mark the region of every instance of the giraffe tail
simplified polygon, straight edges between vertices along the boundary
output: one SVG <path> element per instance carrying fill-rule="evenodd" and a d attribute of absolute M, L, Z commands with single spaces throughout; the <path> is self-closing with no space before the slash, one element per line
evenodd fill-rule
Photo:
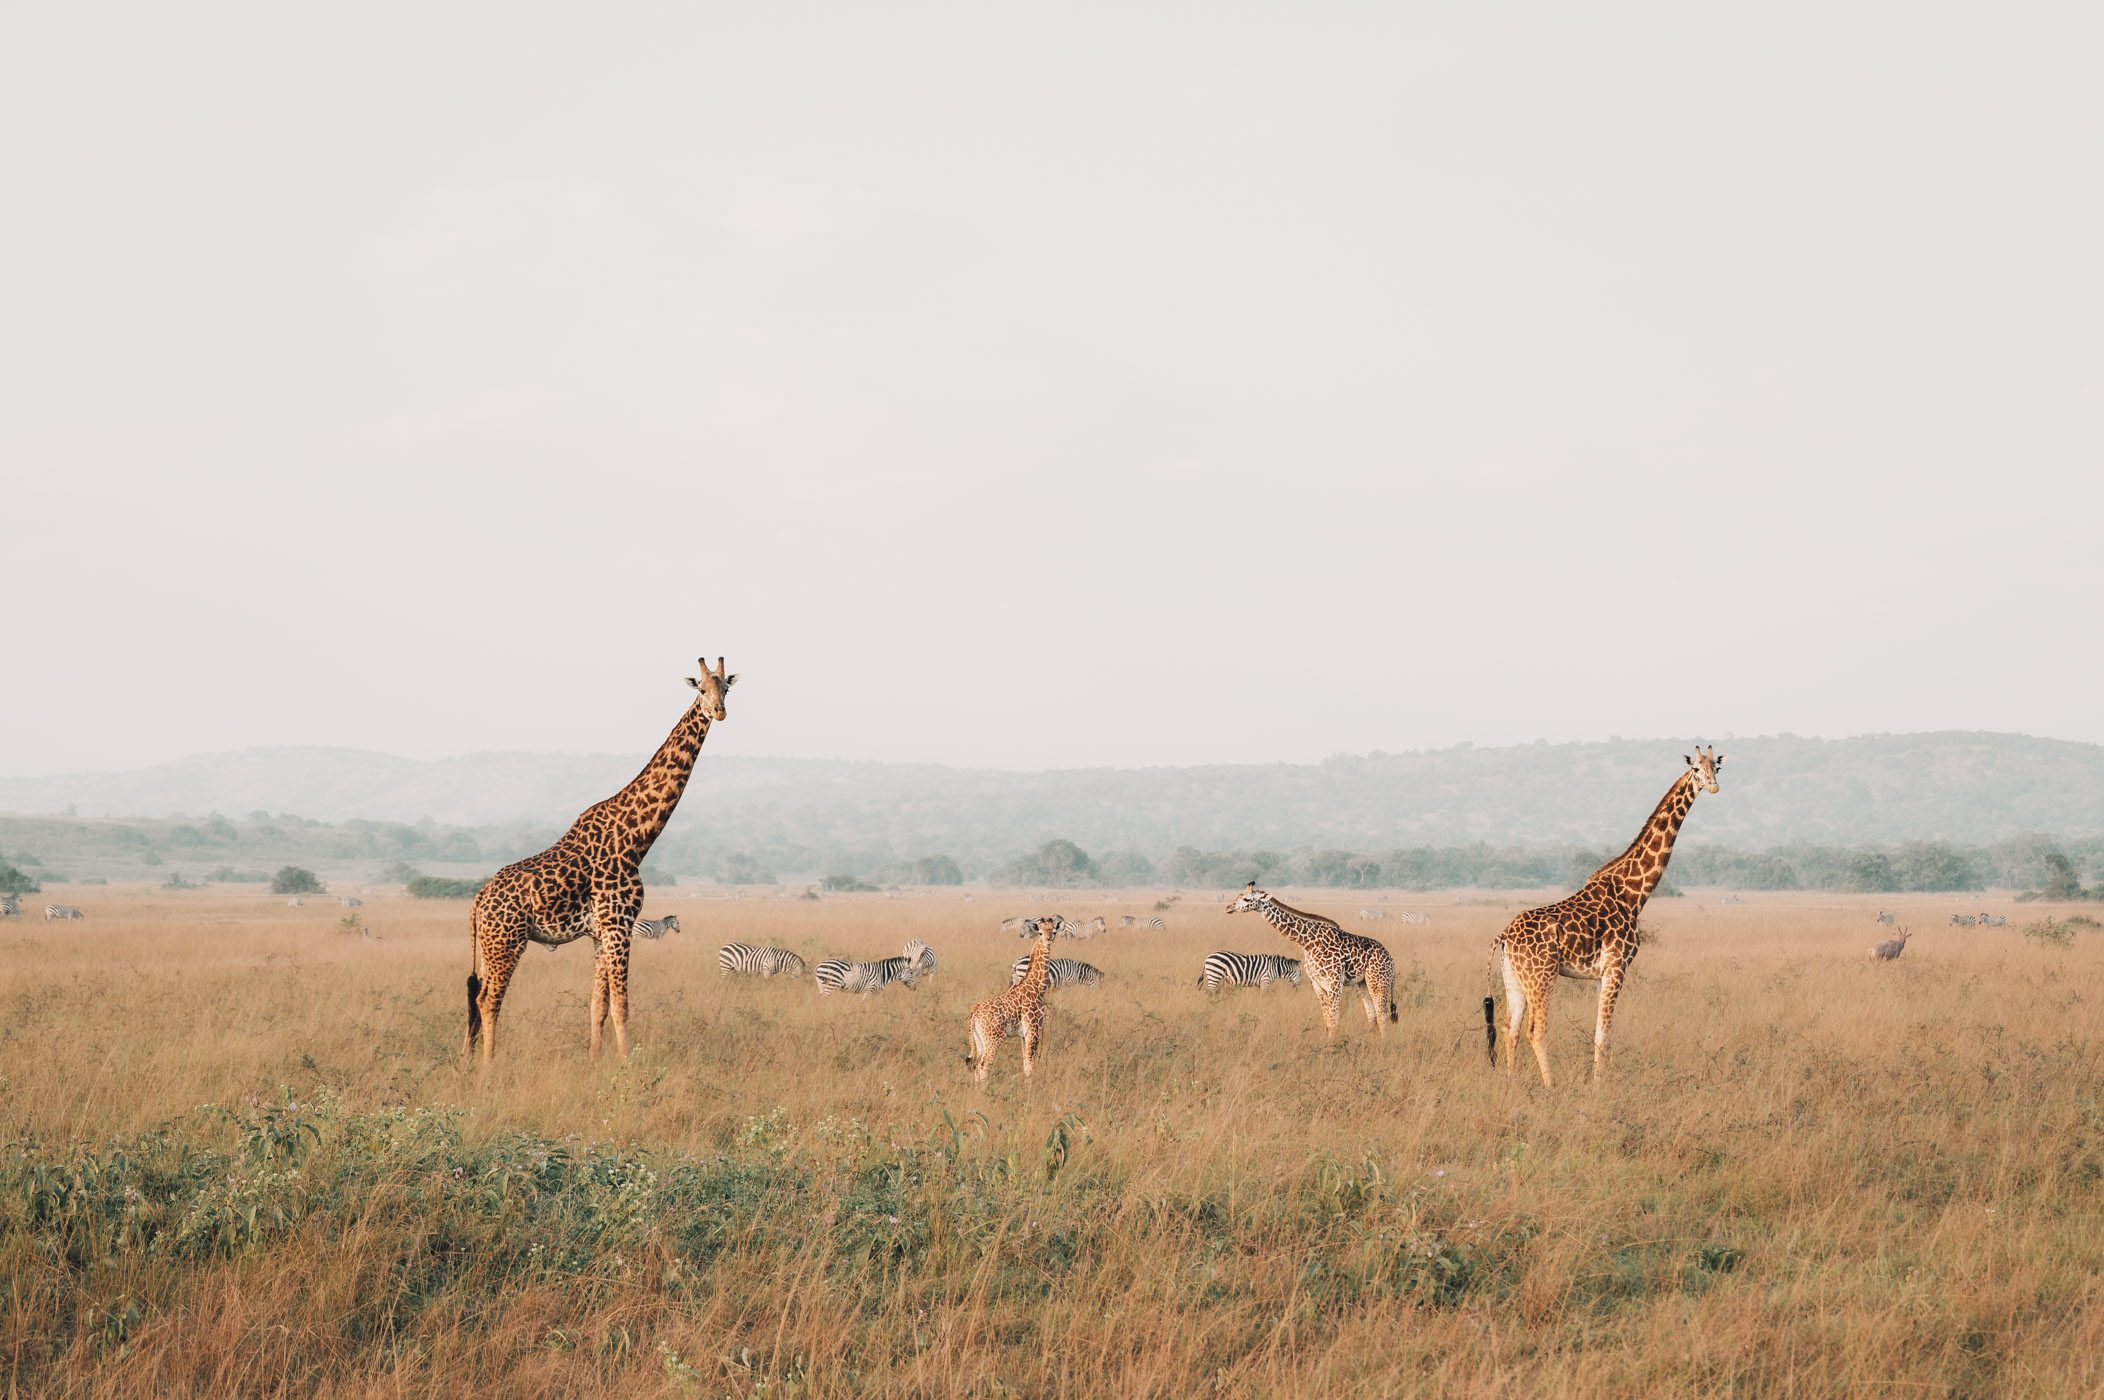
<path fill-rule="evenodd" d="M 466 981 L 468 1019 L 467 1024 L 467 1044 L 472 1049 L 481 1032 L 481 1016 L 479 1008 L 479 998 L 482 982 L 477 972 L 472 969 Z"/>
<path fill-rule="evenodd" d="M 1484 996 L 1483 1007 L 1489 1063 L 1494 1070 L 1497 1063 L 1496 1054 L 1497 1032 L 1495 1017 L 1495 1001 L 1493 996 Z"/>

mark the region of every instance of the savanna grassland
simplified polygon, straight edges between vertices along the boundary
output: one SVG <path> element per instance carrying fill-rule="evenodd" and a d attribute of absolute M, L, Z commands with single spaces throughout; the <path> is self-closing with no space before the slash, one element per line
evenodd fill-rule
<path fill-rule="evenodd" d="M 991 892 L 800 901 L 653 896 L 685 929 L 635 952 L 631 1060 L 585 1058 L 590 945 L 528 952 L 505 1008 L 500 1060 L 486 1078 L 462 1066 L 466 905 L 370 895 L 350 928 L 333 900 L 54 887 L 0 929 L 0 1329 L 9 1394 L 930 1394 L 2093 1395 L 2104 1391 L 2104 933 L 2078 925 L 2065 945 L 2023 936 L 2023 924 L 2081 910 L 2009 905 L 2007 929 L 1947 929 L 1948 896 L 1895 905 L 1916 936 L 1898 964 L 1872 965 L 1874 903 L 1810 896 L 1658 900 L 1618 1018 L 1610 1078 L 1587 1086 L 1593 987 L 1560 983 L 1551 1024 L 1557 1089 L 1485 1068 L 1481 1010 L 1488 940 L 1523 899 L 1393 896 L 1433 916 L 1425 927 L 1357 919 L 1358 899 L 1301 901 L 1387 942 L 1403 971 L 1402 1022 L 1377 1039 L 1348 1004 L 1342 1045 L 1326 1049 L 1309 990 L 1201 994 L 1192 983 L 1208 950 L 1293 951 L 1255 916 L 1222 917 L 1214 896 L 1185 895 L 1160 933 L 1111 932 L 1057 949 L 1105 968 L 1104 987 L 1053 994 L 1047 1062 L 1026 1086 L 1011 1042 L 982 1090 L 964 1069 L 964 1015 L 1025 947 L 993 926 L 1036 903 Z M 714 951 L 734 936 L 822 955 L 886 956 L 917 935 L 935 946 L 941 969 L 917 990 L 819 1000 L 808 983 L 724 984 Z M 1064 914 L 1147 912 L 1152 896 L 1069 897 Z M 84 923 L 44 924 L 46 899 L 81 904 Z"/>

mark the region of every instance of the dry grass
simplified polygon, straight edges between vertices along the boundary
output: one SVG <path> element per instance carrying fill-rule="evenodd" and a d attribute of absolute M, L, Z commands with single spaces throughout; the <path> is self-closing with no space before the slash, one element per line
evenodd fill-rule
<path fill-rule="evenodd" d="M 1377 1041 L 1349 1007 L 1343 1048 L 1324 1049 L 1312 995 L 1281 988 L 1205 999 L 1191 984 L 1210 949 L 1290 950 L 1260 922 L 1187 898 L 1163 935 L 1112 932 L 1072 951 L 1106 968 L 1104 988 L 1055 995 L 1048 1066 L 1026 1087 L 1011 1044 L 981 1093 L 965 1071 L 963 1017 L 1022 947 L 991 929 L 1017 899 L 652 900 L 686 930 L 636 953 L 632 1060 L 591 1064 L 583 1053 L 588 947 L 529 953 L 504 1014 L 504 1057 L 485 1081 L 462 1069 L 466 906 L 371 897 L 362 914 L 384 942 L 340 932 L 335 904 L 88 888 L 47 894 L 88 909 L 87 923 L 1 926 L 0 1317 L 10 1394 L 545 1393 L 703 1394 L 2099 1394 L 2104 1379 L 2104 1077 L 2098 1056 L 2104 937 L 2052 948 L 2008 930 L 1945 930 L 1943 899 L 1899 911 L 1918 933 L 1900 963 L 1872 965 L 1874 900 L 1660 901 L 1618 1020 L 1615 1071 L 1589 1088 L 1590 987 L 1562 983 L 1551 1026 L 1557 1091 L 1485 1069 L 1480 1011 L 1488 939 L 1519 901 L 1394 898 L 1434 913 L 1428 928 L 1355 920 L 1364 898 L 1304 900 L 1389 943 L 1406 978 L 1402 1024 Z M 918 991 L 819 1001 L 808 984 L 723 985 L 713 952 L 733 936 L 821 954 L 888 955 L 917 935 L 939 950 L 941 972 Z M 1143 912 L 1153 896 L 1062 904 L 1063 911 Z"/>

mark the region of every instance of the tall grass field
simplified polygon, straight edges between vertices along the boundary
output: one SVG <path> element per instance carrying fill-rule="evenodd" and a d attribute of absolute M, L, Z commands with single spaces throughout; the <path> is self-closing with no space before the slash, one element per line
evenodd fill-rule
<path fill-rule="evenodd" d="M 1159 891 L 1046 899 L 989 890 L 803 900 L 655 891 L 645 912 L 679 914 L 683 930 L 634 951 L 630 1059 L 586 1058 L 591 945 L 528 951 L 504 1010 L 497 1063 L 485 1074 L 464 1061 L 467 904 L 370 893 L 360 910 L 242 893 L 51 887 L 0 930 L 0 1330 L 8 1395 L 1522 1395 L 2084 1396 L 2104 1393 L 2104 938 L 2069 908 L 1937 895 L 1891 905 L 1916 935 L 1897 963 L 1873 963 L 1876 903 L 1809 895 L 1657 899 L 1618 1013 L 1609 1075 L 1589 1084 L 1595 986 L 1562 981 L 1550 1014 L 1555 1088 L 1487 1067 L 1481 1008 L 1489 941 L 1512 913 L 1547 896 L 1389 895 L 1430 922 L 1361 919 L 1373 896 L 1279 893 L 1387 943 L 1400 969 L 1401 1022 L 1376 1033 L 1351 1002 L 1333 1048 L 1306 987 L 1201 993 L 1198 965 L 1210 950 L 1295 951 L 1255 915 L 1223 917 L 1221 895 Z M 1027 1084 L 1010 1041 L 981 1089 L 965 1066 L 965 1015 L 1028 946 L 995 930 L 1004 914 L 1109 915 L 1108 933 L 1054 949 L 1102 967 L 1102 987 L 1053 992 L 1043 1063 Z M 725 982 L 715 950 L 735 938 L 822 956 L 888 957 L 916 936 L 935 947 L 940 969 L 916 989 L 819 999 L 810 981 Z M 1959 908 L 2010 913 L 2007 928 L 1948 928 Z M 1117 929 L 1165 900 L 1163 932 Z M 83 922 L 44 923 L 46 901 L 82 906 Z"/>

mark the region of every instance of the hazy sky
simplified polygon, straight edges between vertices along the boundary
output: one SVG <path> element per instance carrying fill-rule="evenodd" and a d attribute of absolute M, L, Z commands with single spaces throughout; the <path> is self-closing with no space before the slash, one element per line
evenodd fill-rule
<path fill-rule="evenodd" d="M 696 655 L 724 653 L 743 678 L 711 750 L 1029 766 L 1284 759 L 1477 741 L 1985 727 L 2104 742 L 2097 647 L 2104 525 L 2104 6 L 1333 6 L 570 6 L 13 6 L 0 37 L 0 572 L 8 604 L 0 773 L 110 768 L 247 745 L 325 742 L 428 757 L 486 748 L 648 752 L 681 709 Z"/>

